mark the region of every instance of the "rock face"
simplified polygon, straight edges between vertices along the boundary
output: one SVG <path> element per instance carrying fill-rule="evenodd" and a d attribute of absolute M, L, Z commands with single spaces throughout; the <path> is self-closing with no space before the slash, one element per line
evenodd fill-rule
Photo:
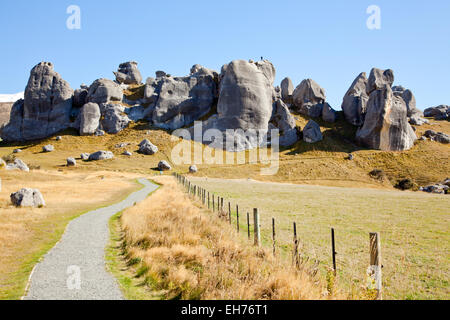
<path fill-rule="evenodd" d="M 301 82 L 299 86 L 294 90 L 293 95 L 293 106 L 295 110 L 302 114 L 307 116 L 316 118 L 322 116 L 322 109 L 326 99 L 325 90 L 320 87 L 314 80 L 310 79 L 306 79 Z"/>
<path fill-rule="evenodd" d="M 82 108 L 80 112 L 80 135 L 84 136 L 87 135 L 93 135 L 96 131 L 99 126 L 99 123 L 101 115 L 100 108 L 98 104 L 94 103 L 86 103 Z"/>
<path fill-rule="evenodd" d="M 85 161 L 89 160 L 89 158 L 90 154 L 86 153 L 82 153 L 80 156 L 81 159 Z"/>
<path fill-rule="evenodd" d="M 281 96 L 284 103 L 291 104 L 292 102 L 292 96 L 294 91 L 294 87 L 292 82 L 290 78 L 288 77 L 287 77 L 283 79 L 281 83 Z"/>
<path fill-rule="evenodd" d="M 279 129 L 280 133 L 279 142 L 280 146 L 291 146 L 299 140 L 298 133 L 295 120 L 289 111 L 288 107 L 281 100 L 277 100 L 273 106 L 273 113 L 270 122 L 274 127 Z"/>
<path fill-rule="evenodd" d="M 3 127 L 9 123 L 10 119 L 11 110 L 14 103 L 15 102 L 0 102 L 0 132 Z"/>
<path fill-rule="evenodd" d="M 343 102 L 341 107 L 344 113 L 346 120 L 350 123 L 355 126 L 361 126 L 364 122 L 364 117 L 366 112 L 366 108 L 367 102 L 369 98 L 367 92 L 368 81 L 365 74 L 367 73 L 363 72 L 355 79 L 345 95 L 343 99 Z"/>
<path fill-rule="evenodd" d="M 160 161 L 158 165 L 158 169 L 161 171 L 166 171 L 171 170 L 171 166 L 170 165 L 167 161 L 163 160 L 164 161 Z"/>
<path fill-rule="evenodd" d="M 83 107 L 86 103 L 87 102 L 87 98 L 89 87 L 82 85 L 78 90 L 77 88 L 74 92 L 73 101 L 73 107 L 75 108 L 79 108 Z"/>
<path fill-rule="evenodd" d="M 369 87 L 372 88 L 376 85 L 378 86 L 383 80 L 373 80 L 377 77 L 372 74 L 383 75 L 387 74 L 389 76 L 382 76 L 388 79 L 383 87 L 371 92 L 367 106 L 367 111 L 363 126 L 356 133 L 356 141 L 370 148 L 388 151 L 398 151 L 410 149 L 417 138 L 412 128 L 408 122 L 406 102 L 403 99 L 394 95 L 390 85 L 393 80 L 393 73 L 391 77 L 391 72 L 387 72 L 371 71 L 372 82 L 369 81 Z"/>
<path fill-rule="evenodd" d="M 216 139 L 211 146 L 218 148 L 223 148 L 227 147 L 229 151 L 241 151 L 247 149 L 255 148 L 262 143 L 261 137 L 255 137 L 257 136 L 249 131 L 267 132 L 273 109 L 273 102 L 272 98 L 273 90 L 273 83 L 275 76 L 275 69 L 270 61 L 259 61 L 254 63 L 241 60 L 236 60 L 222 67 L 218 106 L 217 107 L 218 114 L 208 119 L 204 124 L 204 130 L 215 129 L 223 134 L 224 139 Z M 233 146 L 226 144 L 227 140 L 234 141 Z M 233 133 L 227 132 L 227 129 L 233 130 Z"/>
<path fill-rule="evenodd" d="M 303 131 L 303 140 L 308 143 L 315 143 L 320 141 L 323 140 L 323 136 L 321 132 L 320 127 L 315 121 L 311 120 L 310 120 L 305 127 Z"/>
<path fill-rule="evenodd" d="M 147 139 L 144 139 L 139 145 L 139 153 L 147 155 L 153 155 L 157 153 L 158 151 L 158 147 L 154 145 Z"/>
<path fill-rule="evenodd" d="M 450 142 L 450 136 L 444 133 L 440 132 L 436 132 L 432 130 L 427 130 L 423 135 L 433 141 L 439 142 L 445 144 L 449 144 Z"/>
<path fill-rule="evenodd" d="M 424 114 L 425 117 L 432 117 L 436 120 L 449 120 L 450 118 L 450 106 L 446 105 L 439 105 L 441 106 L 433 107 L 425 109 Z"/>
<path fill-rule="evenodd" d="M 44 138 L 70 127 L 70 121 L 73 91 L 68 83 L 62 79 L 60 75 L 54 71 L 52 63 L 47 62 L 41 62 L 32 69 L 28 83 L 25 90 L 25 99 L 17 101 L 12 108 L 10 121 L 2 131 L 2 139 L 6 141 L 15 141 L 32 140 Z"/>
<path fill-rule="evenodd" d="M 327 103 L 325 103 L 322 110 L 322 119 L 327 122 L 332 123 L 336 122 L 337 118 L 337 114 L 335 110 Z"/>
<path fill-rule="evenodd" d="M 101 123 L 103 130 L 110 134 L 115 134 L 121 131 L 127 127 L 131 121 L 125 113 L 125 107 L 119 104 L 107 104 L 102 106 L 103 112 L 102 111 L 103 118 L 101 121 Z"/>
<path fill-rule="evenodd" d="M 423 118 L 424 116 L 423 112 L 416 108 L 416 101 L 414 96 L 412 92 L 408 89 L 406 89 L 401 86 L 396 86 L 392 88 L 392 89 L 395 96 L 402 98 L 405 102 L 407 109 L 407 116 L 409 119 L 410 124 L 417 125 L 422 125 L 430 122 L 428 120 Z"/>
<path fill-rule="evenodd" d="M 216 81 L 218 77 L 217 73 L 199 65 L 194 65 L 191 69 L 191 74 L 186 77 L 174 77 L 163 76 L 156 79 L 149 78 L 146 83 L 145 94 L 146 102 L 154 104 L 154 109 L 151 116 L 154 125 L 164 129 L 174 130 L 191 124 L 196 120 L 209 113 L 214 103 L 216 97 L 217 87 Z"/>
<path fill-rule="evenodd" d="M 41 207 L 45 206 L 45 202 L 43 197 L 40 191 L 36 189 L 24 188 L 17 192 L 10 195 L 10 197 L 12 204 L 18 207 Z"/>
<path fill-rule="evenodd" d="M 119 84 L 107 79 L 96 79 L 93 83 L 89 88 L 86 98 L 86 102 L 91 102 L 99 104 L 103 103 L 116 102 L 121 102 L 123 98 L 123 91 Z"/>
<path fill-rule="evenodd" d="M 91 161 L 96 161 L 113 159 L 114 157 L 113 153 L 109 151 L 99 151 L 92 154 L 90 154 L 88 160 Z"/>
<path fill-rule="evenodd" d="M 29 168 L 23 161 L 19 159 L 15 159 L 13 163 L 8 163 L 6 166 L 6 170 L 18 170 L 28 172 L 30 171 Z"/>
<path fill-rule="evenodd" d="M 137 62 L 133 61 L 129 61 L 131 62 L 127 62 L 120 64 L 117 72 L 113 72 L 116 77 L 116 81 L 122 84 L 140 84 L 142 81 L 142 77 L 140 72 L 137 67 Z"/>
<path fill-rule="evenodd" d="M 377 68 L 373 68 L 368 79 L 367 87 L 366 91 L 369 96 L 373 91 L 382 89 L 387 86 L 390 88 L 392 87 L 394 80 L 394 74 L 392 70 L 391 69 L 383 70 Z"/>

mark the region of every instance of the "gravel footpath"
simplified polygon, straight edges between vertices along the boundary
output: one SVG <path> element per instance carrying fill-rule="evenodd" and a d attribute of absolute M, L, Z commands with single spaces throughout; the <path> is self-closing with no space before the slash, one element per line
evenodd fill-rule
<path fill-rule="evenodd" d="M 60 241 L 46 254 L 41 262 L 37 264 L 31 275 L 29 287 L 25 300 L 120 300 L 124 298 L 114 277 L 106 271 L 105 262 L 105 248 L 109 242 L 110 236 L 108 224 L 110 218 L 119 212 L 146 198 L 149 194 L 159 187 L 143 178 L 138 181 L 146 187 L 130 195 L 127 199 L 114 205 L 89 212 L 70 222 Z"/>

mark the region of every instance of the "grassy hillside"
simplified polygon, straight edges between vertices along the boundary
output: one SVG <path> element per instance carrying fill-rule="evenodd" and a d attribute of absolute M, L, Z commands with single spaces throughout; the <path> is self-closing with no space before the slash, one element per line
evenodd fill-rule
<path fill-rule="evenodd" d="M 297 231 L 301 242 L 300 251 L 307 258 L 320 260 L 321 269 L 324 273 L 332 266 L 330 228 L 335 228 L 336 236 L 338 283 L 346 286 L 349 291 L 359 289 L 365 285 L 366 277 L 365 273 L 369 263 L 369 232 L 381 232 L 384 296 L 388 299 L 449 299 L 450 249 L 450 198 L 444 195 L 358 188 L 328 187 L 260 182 L 243 180 L 232 180 L 190 177 L 194 183 L 226 199 L 225 208 L 230 200 L 233 211 L 233 224 L 235 224 L 235 205 L 239 204 L 242 235 L 246 238 L 246 212 L 252 213 L 253 208 L 258 208 L 261 215 L 262 235 L 264 242 L 270 247 L 272 243 L 272 216 L 276 219 L 278 244 L 288 258 L 291 254 L 293 231 L 293 222 L 297 222 Z"/>

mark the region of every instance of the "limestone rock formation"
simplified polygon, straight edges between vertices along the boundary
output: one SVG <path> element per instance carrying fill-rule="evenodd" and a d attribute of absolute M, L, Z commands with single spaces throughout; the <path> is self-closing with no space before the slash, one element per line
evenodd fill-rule
<path fill-rule="evenodd" d="M 9 163 L 7 164 L 5 169 L 8 170 L 18 170 L 28 172 L 30 171 L 28 166 L 20 159 L 15 159 L 13 163 Z"/>
<path fill-rule="evenodd" d="M 94 135 L 99 126 L 101 114 L 99 105 L 95 103 L 86 103 L 82 108 L 80 112 L 80 129 L 79 131 L 81 136 L 90 135 Z"/>
<path fill-rule="evenodd" d="M 394 74 L 392 70 L 391 69 L 383 70 L 377 68 L 373 68 L 369 76 L 366 91 L 369 96 L 373 91 L 383 89 L 387 86 L 390 88 L 392 87 L 394 80 Z"/>
<path fill-rule="evenodd" d="M 410 124 L 417 125 L 422 125 L 430 122 L 428 120 L 423 118 L 424 116 L 423 112 L 416 108 L 416 102 L 415 98 L 413 94 L 410 90 L 405 88 L 401 86 L 392 87 L 393 92 L 395 96 L 402 98 L 405 102 L 407 109 L 407 116 L 409 119 Z"/>
<path fill-rule="evenodd" d="M 76 166 L 76 160 L 74 158 L 70 157 L 65 161 L 67 161 L 67 165 L 68 167 L 72 166 Z"/>
<path fill-rule="evenodd" d="M 441 132 L 437 132 L 433 130 L 427 130 L 423 135 L 433 141 L 439 142 L 445 144 L 449 144 L 450 142 L 450 136 L 446 134 Z"/>
<path fill-rule="evenodd" d="M 93 161 L 106 160 L 113 159 L 114 157 L 113 153 L 109 151 L 97 151 L 96 153 L 90 154 L 88 159 L 89 161 Z"/>
<path fill-rule="evenodd" d="M 345 95 L 343 99 L 343 102 L 341 107 L 344 113 L 346 120 L 350 123 L 355 126 L 361 126 L 364 122 L 364 117 L 366 112 L 366 108 L 367 102 L 369 98 L 367 92 L 368 81 L 366 77 L 366 73 L 364 71 L 355 79 Z"/>
<path fill-rule="evenodd" d="M 287 77 L 283 79 L 281 83 L 281 96 L 284 103 L 291 104 L 292 102 L 292 96 L 294 91 L 294 87 L 292 81 L 289 77 Z"/>
<path fill-rule="evenodd" d="M 171 166 L 170 165 L 167 161 L 163 160 L 161 161 L 160 161 L 158 165 L 158 169 L 161 171 L 167 171 L 171 170 Z"/>
<path fill-rule="evenodd" d="M 52 145 L 45 145 L 44 147 L 43 145 L 42 151 L 45 153 L 49 153 L 54 151 L 54 146 Z"/>
<path fill-rule="evenodd" d="M 153 155 L 157 153 L 158 151 L 158 147 L 153 144 L 147 139 L 144 139 L 139 145 L 139 153 L 146 155 Z"/>
<path fill-rule="evenodd" d="M 91 102 L 99 104 L 103 103 L 116 102 L 121 102 L 123 98 L 123 91 L 119 84 L 107 79 L 96 79 L 89 88 L 86 98 L 86 102 Z"/>
<path fill-rule="evenodd" d="M 299 140 L 297 126 L 294 118 L 291 114 L 288 108 L 285 103 L 281 100 L 277 100 L 273 106 L 273 113 L 270 122 L 275 128 L 279 129 L 280 136 L 279 139 L 279 146 L 290 146 L 294 144 Z"/>
<path fill-rule="evenodd" d="M 147 79 L 145 91 L 145 98 L 147 103 L 155 103 L 151 118 L 155 126 L 165 129 L 174 130 L 189 125 L 210 112 L 216 97 L 217 86 L 216 81 L 218 77 L 217 73 L 201 66 L 197 65 L 192 67 L 190 76 L 184 77 L 163 77 L 155 79 Z"/>
<path fill-rule="evenodd" d="M 104 131 L 110 134 L 115 134 L 121 131 L 127 127 L 131 121 L 125 113 L 125 107 L 119 104 L 107 104 L 102 106 L 102 113 L 103 117 L 101 121 L 101 125 Z"/>
<path fill-rule="evenodd" d="M 425 109 L 424 114 L 425 117 L 432 117 L 436 120 L 449 120 L 450 118 L 450 106 L 446 105 L 438 105 L 440 106 L 432 107 Z"/>
<path fill-rule="evenodd" d="M 403 99 L 394 95 L 390 86 L 393 75 L 391 72 L 387 72 L 387 76 L 388 80 L 384 87 L 371 92 L 367 106 L 367 111 L 363 126 L 357 131 L 356 140 L 360 143 L 370 148 L 388 151 L 396 151 L 407 150 L 411 148 L 417 138 L 412 128 L 408 122 L 406 102 Z M 377 81 L 373 80 L 371 87 L 382 82 L 379 78 Z M 377 71 L 371 73 L 378 74 L 386 74 L 386 72 L 382 73 Z"/>
<path fill-rule="evenodd" d="M 23 188 L 23 189 L 11 194 L 10 197 L 12 204 L 18 207 L 41 207 L 45 206 L 45 202 L 43 197 L 41 193 L 38 189 Z"/>
<path fill-rule="evenodd" d="M 335 110 L 327 103 L 325 103 L 322 109 L 322 119 L 327 122 L 332 123 L 336 122 L 337 118 L 337 114 Z"/>
<path fill-rule="evenodd" d="M 198 169 L 196 165 L 193 165 L 189 167 L 189 172 L 192 173 L 197 173 L 198 171 Z"/>
<path fill-rule="evenodd" d="M 140 72 L 137 67 L 137 62 L 133 61 L 129 61 L 131 62 L 126 62 L 119 65 L 118 71 L 114 73 L 117 82 L 125 84 L 140 84 L 142 81 L 142 77 Z"/>
<path fill-rule="evenodd" d="M 85 161 L 88 161 L 89 159 L 90 154 L 86 153 L 82 153 L 80 156 L 81 159 Z"/>
<path fill-rule="evenodd" d="M 306 79 L 301 82 L 296 88 L 293 93 L 293 108 L 298 112 L 304 115 L 311 117 L 317 118 L 322 115 L 322 109 L 326 99 L 325 90 L 318 85 L 314 80 L 310 79 Z"/>
<path fill-rule="evenodd" d="M 41 62 L 32 69 L 28 83 L 25 90 L 25 98 L 16 102 L 12 108 L 10 121 L 2 131 L 2 139 L 6 141 L 13 141 L 34 140 L 44 138 L 68 128 L 70 124 L 73 91 L 68 83 L 62 79 L 60 75 L 54 71 L 52 63 L 46 62 Z"/>
<path fill-rule="evenodd" d="M 315 121 L 311 120 L 307 123 L 307 124 L 303 130 L 303 140 L 308 143 L 315 143 L 323 140 L 323 136 L 321 132 L 320 127 Z"/>

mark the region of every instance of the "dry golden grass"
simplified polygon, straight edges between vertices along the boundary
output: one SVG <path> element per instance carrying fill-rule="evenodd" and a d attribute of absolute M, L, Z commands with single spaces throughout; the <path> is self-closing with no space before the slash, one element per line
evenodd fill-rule
<path fill-rule="evenodd" d="M 0 299 L 18 299 L 23 294 L 27 280 L 32 268 L 40 257 L 58 241 L 65 227 L 69 220 L 84 212 L 121 200 L 126 195 L 139 187 L 133 180 L 133 176 L 108 172 L 82 173 L 62 173 L 43 171 L 19 172 L 1 171 L 2 187 L 0 194 Z M 47 205 L 43 208 L 17 208 L 11 205 L 10 194 L 24 187 L 40 189 Z"/>
<path fill-rule="evenodd" d="M 275 258 L 265 249 L 253 247 L 243 242 L 226 222 L 190 201 L 188 197 L 182 192 L 172 177 L 159 177 L 155 180 L 164 185 L 145 201 L 125 211 L 121 217 L 121 224 L 124 231 L 125 250 L 129 263 L 134 265 L 137 275 L 143 279 L 143 284 L 164 299 L 317 299 L 331 299 L 339 297 L 338 293 L 328 295 L 323 281 L 311 277 L 305 270 L 299 271 Z"/>

